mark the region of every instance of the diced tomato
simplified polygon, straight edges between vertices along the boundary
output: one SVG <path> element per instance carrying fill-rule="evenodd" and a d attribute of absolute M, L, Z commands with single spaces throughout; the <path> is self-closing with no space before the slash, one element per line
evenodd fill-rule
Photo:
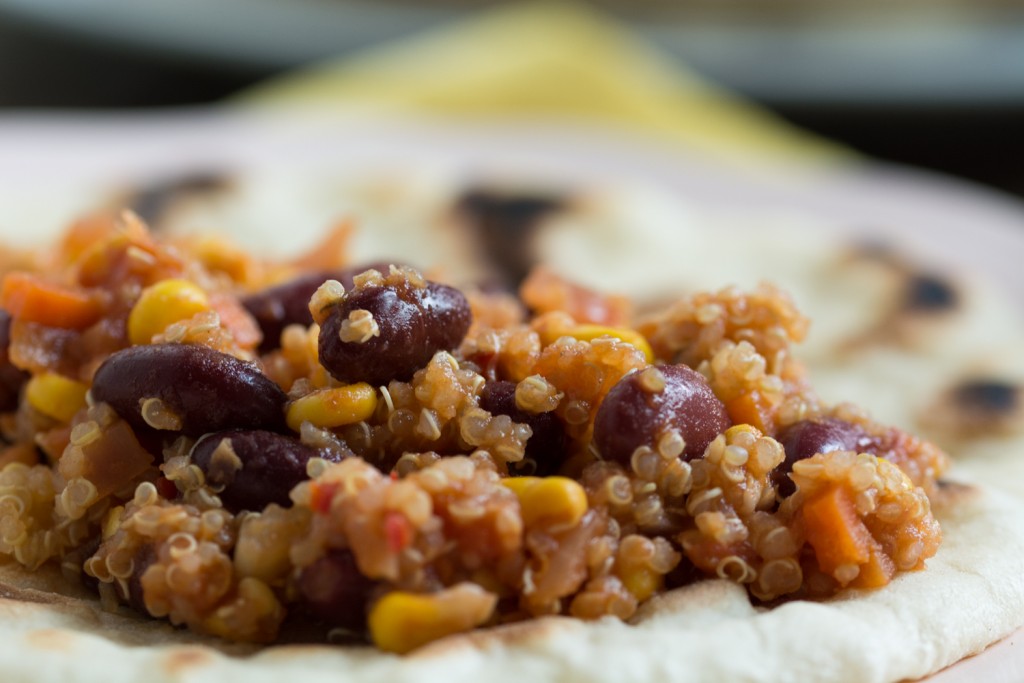
<path fill-rule="evenodd" d="M 407 518 L 401 513 L 392 511 L 385 514 L 384 519 L 384 529 L 389 549 L 394 553 L 398 553 L 411 543 L 413 535 L 412 527 Z"/>

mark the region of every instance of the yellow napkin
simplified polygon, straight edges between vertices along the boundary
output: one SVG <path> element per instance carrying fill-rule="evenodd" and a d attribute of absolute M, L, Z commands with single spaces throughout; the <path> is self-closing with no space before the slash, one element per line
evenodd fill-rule
<path fill-rule="evenodd" d="M 846 153 L 709 84 L 647 46 L 615 22 L 580 4 L 548 1 L 488 11 L 423 36 L 374 48 L 337 62 L 305 69 L 267 82 L 242 95 L 239 101 L 264 106 L 295 106 L 395 112 L 418 116 L 496 121 L 540 121 L 609 127 L 676 143 L 697 151 L 735 160 L 835 160 Z"/>

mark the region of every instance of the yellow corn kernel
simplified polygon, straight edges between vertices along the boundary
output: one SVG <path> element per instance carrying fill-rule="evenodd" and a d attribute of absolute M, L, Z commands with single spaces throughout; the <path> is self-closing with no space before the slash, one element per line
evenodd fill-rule
<path fill-rule="evenodd" d="M 121 517 L 124 510 L 124 506 L 118 506 L 109 510 L 103 521 L 102 528 L 102 539 L 105 540 L 114 535 L 119 529 L 121 525 Z"/>
<path fill-rule="evenodd" d="M 289 515 L 280 507 L 270 506 L 263 512 L 245 516 L 239 530 L 233 556 L 236 576 L 256 578 L 269 585 L 280 585 L 293 567 L 288 558 L 292 539 L 299 538 L 308 531 L 308 519 L 303 516 Z"/>
<path fill-rule="evenodd" d="M 528 476 L 520 476 L 516 477 L 511 477 L 501 480 L 501 483 L 507 488 L 513 491 L 520 500 L 522 500 L 524 493 L 527 489 L 531 488 L 541 481 L 542 477 Z"/>
<path fill-rule="evenodd" d="M 163 333 L 167 327 L 174 323 L 188 319 L 199 313 L 209 310 L 210 304 L 204 291 L 198 286 L 188 281 L 179 279 L 167 279 L 159 282 L 143 290 L 140 297 L 131 310 L 127 323 L 129 341 L 133 344 L 149 344 L 154 336 Z"/>
<path fill-rule="evenodd" d="M 378 399 L 376 390 L 368 384 L 362 382 L 344 386 L 318 390 L 292 402 L 287 409 L 286 420 L 290 428 L 298 433 L 303 422 L 308 422 L 318 427 L 336 427 L 355 423 L 369 418 L 375 411 Z"/>
<path fill-rule="evenodd" d="M 550 531 L 559 531 L 574 527 L 580 522 L 589 507 L 586 492 L 578 482 L 565 477 L 552 476 L 550 477 L 512 477 L 501 480 L 503 484 L 514 492 L 519 499 L 523 521 L 527 527 L 543 526 Z"/>
<path fill-rule="evenodd" d="M 269 643 L 276 637 L 279 624 L 284 619 L 284 610 L 273 591 L 264 582 L 252 577 L 245 577 L 240 579 L 234 599 L 222 605 L 203 620 L 202 627 L 206 632 L 228 640 Z"/>
<path fill-rule="evenodd" d="M 734 425 L 728 428 L 725 433 L 727 439 L 732 439 L 740 433 L 747 432 L 752 433 L 757 439 L 763 436 L 762 432 L 751 424 L 738 424 L 738 425 Z"/>
<path fill-rule="evenodd" d="M 198 238 L 188 245 L 193 254 L 199 259 L 208 270 L 224 272 L 235 282 L 242 283 L 249 283 L 256 279 L 257 263 L 229 241 L 221 237 L 207 235 Z"/>
<path fill-rule="evenodd" d="M 546 336 L 550 337 L 554 334 L 554 338 L 547 339 L 541 338 L 544 345 L 552 343 L 560 336 L 569 336 L 581 341 L 591 341 L 603 337 L 615 338 L 632 345 L 643 353 L 647 362 L 651 364 L 654 360 L 654 353 L 649 343 L 639 332 L 626 328 L 618 328 L 595 324 L 582 324 L 559 331 L 553 331 Z"/>
<path fill-rule="evenodd" d="M 643 602 L 660 590 L 663 584 L 663 576 L 647 567 L 635 567 L 619 576 L 624 586 L 639 602 Z"/>
<path fill-rule="evenodd" d="M 405 653 L 445 636 L 469 630 L 487 621 L 491 616 L 497 603 L 497 596 L 472 583 L 465 582 L 439 592 L 430 594 L 417 594 L 399 591 L 387 594 L 374 605 L 368 616 L 368 624 L 372 640 L 382 650 L 399 653 Z"/>
<path fill-rule="evenodd" d="M 78 411 L 86 405 L 86 395 L 88 387 L 84 384 L 55 373 L 45 373 L 31 377 L 25 389 L 25 398 L 33 408 L 43 414 L 62 422 L 69 422 Z"/>

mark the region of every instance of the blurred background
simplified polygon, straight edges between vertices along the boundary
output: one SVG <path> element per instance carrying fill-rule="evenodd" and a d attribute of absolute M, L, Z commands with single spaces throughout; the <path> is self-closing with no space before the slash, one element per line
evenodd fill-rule
<path fill-rule="evenodd" d="M 789 0 L 593 0 L 605 12 L 617 17 L 667 54 L 709 80 L 759 104 L 795 124 L 878 158 L 949 172 L 1024 196 L 1024 0 L 908 0 L 898 3 L 864 0 L 821 2 Z M 32 109 L 61 110 L 143 108 L 212 103 L 301 66 L 336 58 L 437 27 L 512 0 L 173 0 L 0 0 L 0 108 L 9 111 Z"/>

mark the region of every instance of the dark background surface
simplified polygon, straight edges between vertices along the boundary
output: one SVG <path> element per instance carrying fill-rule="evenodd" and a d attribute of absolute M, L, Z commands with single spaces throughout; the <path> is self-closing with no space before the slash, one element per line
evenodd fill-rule
<path fill-rule="evenodd" d="M 0 14 L 0 109 L 88 109 L 143 108 L 214 102 L 276 73 L 273 69 L 140 51 L 52 30 L 42 26 L 9 21 Z M 798 102 L 761 93 L 756 99 L 789 121 L 878 158 L 937 170 L 983 183 L 1024 197 L 1024 94 L 997 102 L 918 103 L 848 102 L 840 103 Z"/>

